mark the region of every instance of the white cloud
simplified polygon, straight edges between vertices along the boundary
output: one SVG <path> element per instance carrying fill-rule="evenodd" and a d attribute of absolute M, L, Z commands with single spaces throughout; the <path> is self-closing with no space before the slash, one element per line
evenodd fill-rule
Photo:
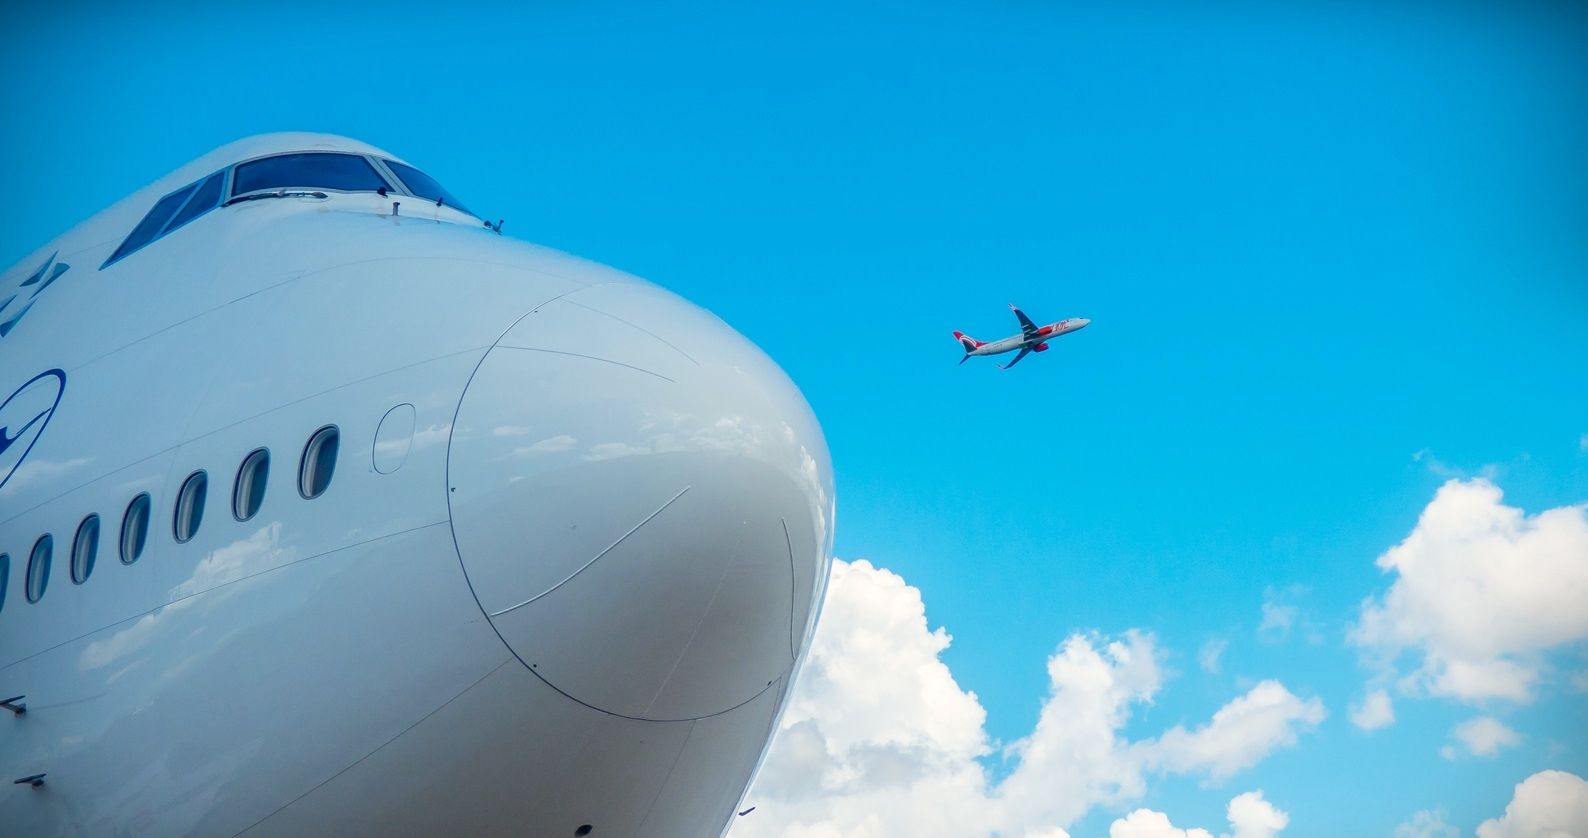
<path fill-rule="evenodd" d="M 1516 786 L 1513 797 L 1501 817 L 1484 821 L 1477 829 L 1478 838 L 1536 838 L 1541 835 L 1556 838 L 1588 835 L 1588 781 L 1567 772 L 1547 770 L 1532 775 Z"/>
<path fill-rule="evenodd" d="M 835 563 L 820 626 L 767 758 L 745 803 L 759 806 L 754 816 L 734 823 L 734 838 L 765 836 L 976 836 L 1057 836 L 1095 806 L 1120 804 L 1141 798 L 1152 773 L 1185 773 L 1219 781 L 1289 744 L 1324 717 L 1321 701 L 1299 699 L 1277 681 L 1265 681 L 1216 712 L 1210 721 L 1190 732 L 1179 726 L 1159 737 L 1132 741 L 1121 735 L 1136 704 L 1150 702 L 1162 684 L 1161 656 L 1151 635 L 1130 630 L 1115 638 L 1075 633 L 1046 662 L 1050 688 L 1033 732 L 1001 751 L 1013 767 L 1001 782 L 993 782 L 979 760 L 996 752 L 985 730 L 985 712 L 976 696 L 960 688 L 940 656 L 951 640 L 943 629 L 929 630 L 919 591 L 895 574 L 864 561 Z"/>
<path fill-rule="evenodd" d="M 1588 453 L 1588 433 L 1583 433 L 1579 439 L 1579 452 Z"/>
<path fill-rule="evenodd" d="M 1212 638 L 1205 642 L 1198 652 L 1198 662 L 1201 669 L 1210 674 L 1218 674 L 1221 669 L 1221 659 L 1228 646 L 1228 640 L 1223 638 Z"/>
<path fill-rule="evenodd" d="M 1395 719 L 1392 701 L 1386 690 L 1376 689 L 1367 695 L 1361 704 L 1352 706 L 1350 710 L 1350 720 L 1360 729 L 1370 731 L 1390 725 Z"/>
<path fill-rule="evenodd" d="M 1320 698 L 1302 700 L 1277 681 L 1266 680 L 1259 683 L 1246 694 L 1230 702 L 1216 712 L 1209 723 L 1189 732 L 1178 726 L 1166 732 L 1155 742 L 1138 746 L 1146 755 L 1146 764 L 1181 773 L 1205 773 L 1214 781 L 1226 779 L 1241 770 L 1256 764 L 1277 748 L 1294 744 L 1300 732 L 1314 729 L 1327 715 Z"/>
<path fill-rule="evenodd" d="M 1416 664 L 1399 682 L 1404 690 L 1474 701 L 1493 698 L 1528 702 L 1544 667 L 1543 652 L 1588 638 L 1588 610 L 1580 606 L 1588 597 L 1588 505 L 1558 507 L 1532 516 L 1503 504 L 1501 490 L 1485 479 L 1447 481 L 1438 491 L 1407 538 L 1377 559 L 1379 568 L 1396 576 L 1388 592 L 1365 601 L 1351 639 L 1393 673 L 1400 657 L 1410 653 Z"/>
<path fill-rule="evenodd" d="M 1294 605 L 1281 603 L 1272 598 L 1272 593 L 1265 594 L 1265 600 L 1262 604 L 1261 611 L 1262 618 L 1259 627 L 1259 634 L 1265 641 L 1276 642 L 1286 639 L 1299 616 L 1299 608 Z"/>
<path fill-rule="evenodd" d="M 1458 724 L 1451 734 L 1471 755 L 1492 757 L 1504 748 L 1513 746 L 1519 742 L 1521 738 L 1517 732 L 1492 717 L 1482 716 Z M 1452 753 L 1444 755 L 1448 758 L 1454 757 Z"/>
<path fill-rule="evenodd" d="M 765 835 L 808 836 L 972 835 L 987 832 L 987 778 L 977 758 L 993 750 L 984 728 L 985 712 L 974 694 L 961 690 L 939 655 L 951 642 L 944 629 L 929 630 L 919 590 L 907 585 L 901 577 L 863 561 L 835 561 L 818 630 L 767 757 L 745 802 L 760 806 L 753 816 L 735 821 L 734 838 Z"/>
<path fill-rule="evenodd" d="M 1451 479 L 1457 479 L 1465 476 L 1461 470 L 1451 466 L 1435 457 L 1429 449 L 1425 448 L 1413 453 L 1412 457 L 1413 461 L 1423 463 L 1430 473 L 1442 478 Z"/>
<path fill-rule="evenodd" d="M 1123 818 L 1117 819 L 1110 825 L 1109 838 L 1213 838 L 1212 834 L 1201 828 L 1182 829 L 1174 827 L 1166 814 L 1146 809 L 1137 809 Z"/>
<path fill-rule="evenodd" d="M 1415 813 L 1409 821 L 1399 824 L 1393 834 L 1393 838 L 1459 838 L 1460 831 L 1446 822 L 1442 811 L 1423 810 Z"/>
<path fill-rule="evenodd" d="M 1289 824 L 1289 815 L 1265 800 L 1262 792 L 1258 790 L 1244 793 L 1232 799 L 1227 808 L 1227 817 L 1233 829 L 1231 838 L 1273 838 Z"/>
<path fill-rule="evenodd" d="M 1288 814 L 1278 809 L 1264 799 L 1261 790 L 1244 793 L 1231 800 L 1227 808 L 1227 816 L 1233 831 L 1222 838 L 1274 838 L 1289 824 Z M 1110 824 L 1109 838 L 1214 838 L 1208 830 L 1197 828 L 1182 829 L 1174 826 L 1166 814 L 1146 809 L 1138 809 Z"/>
<path fill-rule="evenodd" d="M 1307 618 L 1301 607 L 1296 601 L 1306 596 L 1310 590 L 1305 586 L 1293 585 L 1283 589 L 1269 587 L 1264 590 L 1258 636 L 1263 642 L 1278 643 L 1289 639 L 1293 632 L 1299 631 L 1306 641 L 1314 645 L 1322 643 L 1324 638 L 1316 625 Z"/>

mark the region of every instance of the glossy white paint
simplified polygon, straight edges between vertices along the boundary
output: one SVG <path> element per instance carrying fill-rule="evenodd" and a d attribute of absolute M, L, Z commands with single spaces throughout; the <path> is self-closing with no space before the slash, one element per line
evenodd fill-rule
<path fill-rule="evenodd" d="M 0 834 L 477 834 L 631 836 L 696 836 L 722 833 L 762 754 L 820 610 L 832 537 L 832 473 L 820 430 L 798 391 L 771 361 L 719 320 L 668 292 L 619 272 L 492 233 L 467 214 L 409 197 L 349 194 L 257 200 L 215 210 L 101 271 L 98 267 L 160 196 L 223 166 L 263 154 L 316 149 L 380 153 L 342 137 L 279 134 L 234 143 L 185 166 L 75 228 L 0 276 L 0 302 L 52 255 L 62 270 L 0 343 L 0 391 L 8 393 L 48 369 L 64 371 L 62 398 L 0 490 L 0 551 L 12 557 L 0 618 L 0 698 L 25 693 L 28 713 L 0 715 Z M 307 501 L 297 493 L 299 457 L 311 433 L 329 423 L 341 430 L 336 475 L 324 496 Z M 232 483 L 243 457 L 263 445 L 272 455 L 263 509 L 246 523 L 231 516 Z M 210 476 L 204 521 L 191 543 L 171 537 L 176 489 L 197 469 Z M 117 560 L 124 508 L 141 491 L 154 498 L 147 549 L 132 565 Z M 51 585 L 36 605 L 22 598 L 27 551 L 44 532 L 57 540 Z M 95 572 L 80 586 L 68 574 L 71 536 L 88 513 L 102 516 Z M 0 422 L 38 415 L 29 392 Z M 8 781 L 45 772 L 39 788 Z M 19 448 L 0 451 L 1 477 Z"/>

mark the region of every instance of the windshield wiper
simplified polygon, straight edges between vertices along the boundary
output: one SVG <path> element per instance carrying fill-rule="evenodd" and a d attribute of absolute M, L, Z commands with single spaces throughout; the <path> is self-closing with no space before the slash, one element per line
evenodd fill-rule
<path fill-rule="evenodd" d="M 311 197 L 323 200 L 329 196 L 324 192 L 312 190 L 278 190 L 274 192 L 257 192 L 231 198 L 221 206 L 227 206 L 241 202 L 269 198 L 306 197 Z"/>

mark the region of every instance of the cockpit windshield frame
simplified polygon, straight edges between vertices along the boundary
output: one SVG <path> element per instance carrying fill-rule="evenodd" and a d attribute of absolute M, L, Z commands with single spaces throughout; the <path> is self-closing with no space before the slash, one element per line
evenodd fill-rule
<path fill-rule="evenodd" d="M 101 266 L 101 270 L 216 209 L 255 199 L 308 195 L 326 197 L 326 193 L 347 194 L 367 193 L 407 197 L 449 208 L 472 217 L 479 217 L 458 203 L 432 178 L 408 164 L 394 161 L 420 174 L 436 187 L 447 200 L 440 201 L 435 197 L 421 195 L 409 188 L 383 157 L 367 153 L 317 149 L 307 149 L 266 154 L 238 161 L 220 170 L 207 173 L 194 181 L 161 197 Z M 263 160 L 303 155 L 334 155 L 358 158 L 366 164 L 373 179 L 364 182 L 370 188 L 341 188 L 314 183 L 294 184 L 273 184 L 239 192 L 238 170 Z M 208 186 L 211 179 L 218 176 L 221 184 L 219 199 L 211 203 L 207 194 L 203 200 L 210 205 L 197 212 L 187 212 L 189 200 Z M 167 201 L 180 194 L 180 199 Z"/>
<path fill-rule="evenodd" d="M 231 167 L 231 188 L 226 202 L 230 203 L 256 195 L 268 196 L 282 193 L 297 194 L 308 192 L 332 192 L 345 194 L 389 192 L 398 191 L 391 179 L 375 166 L 370 155 L 348 152 L 315 150 L 285 152 L 259 156 L 235 164 Z M 345 182 L 337 185 L 324 182 L 317 183 L 312 181 L 330 179 L 329 175 L 323 178 L 309 177 L 300 178 L 305 182 L 289 182 L 278 175 L 275 182 L 249 188 L 244 185 L 250 169 L 274 161 L 284 161 L 288 158 L 334 158 L 360 161 L 365 168 L 335 173 L 339 177 L 354 176 L 366 178 L 362 184 L 354 185 Z"/>

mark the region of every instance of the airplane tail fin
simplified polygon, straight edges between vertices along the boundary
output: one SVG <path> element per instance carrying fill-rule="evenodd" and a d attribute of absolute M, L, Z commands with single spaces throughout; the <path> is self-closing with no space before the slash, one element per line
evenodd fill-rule
<path fill-rule="evenodd" d="M 985 345 L 985 342 L 977 340 L 959 331 L 954 331 L 953 335 L 961 344 L 964 348 L 968 356 L 971 351 L 981 346 Z"/>

